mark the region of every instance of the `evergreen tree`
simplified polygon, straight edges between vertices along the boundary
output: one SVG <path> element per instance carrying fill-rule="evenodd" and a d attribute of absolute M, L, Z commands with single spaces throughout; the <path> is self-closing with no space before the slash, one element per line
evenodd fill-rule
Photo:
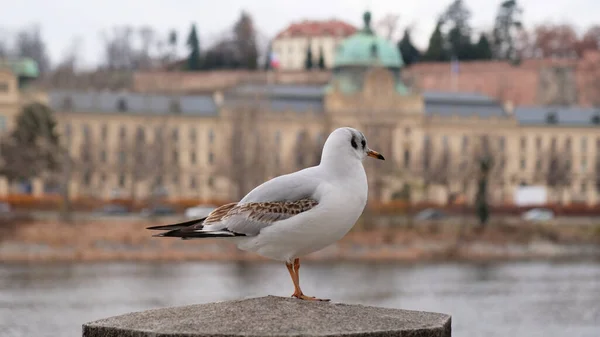
<path fill-rule="evenodd" d="M 320 47 L 319 52 L 318 64 L 318 68 L 322 70 L 326 68 L 325 65 L 325 63 L 323 49 L 324 48 Z"/>
<path fill-rule="evenodd" d="M 516 35 L 522 27 L 521 16 L 523 11 L 518 5 L 516 0 L 503 0 L 499 7 L 498 13 L 495 20 L 495 24 L 493 32 L 493 55 L 496 59 L 517 61 L 516 39 Z"/>
<path fill-rule="evenodd" d="M 192 24 L 191 30 L 188 37 L 187 41 L 187 45 L 189 50 L 189 53 L 187 61 L 187 69 L 191 71 L 197 71 L 201 70 L 201 55 L 199 39 L 197 33 L 195 24 Z"/>
<path fill-rule="evenodd" d="M 235 42 L 237 50 L 240 56 L 239 62 L 242 68 L 249 69 L 258 69 L 258 50 L 256 40 L 256 33 L 252 18 L 248 13 L 242 11 L 240 18 L 236 23 L 234 27 Z"/>
<path fill-rule="evenodd" d="M 462 0 L 455 0 L 446 10 L 443 16 L 444 22 L 450 27 L 446 38 L 451 56 L 455 57 L 461 60 L 467 60 L 474 59 L 474 47 L 471 41 L 471 35 L 472 31 L 469 22 L 471 15 L 470 11 L 466 6 Z"/>
<path fill-rule="evenodd" d="M 35 103 L 25 106 L 17 117 L 16 126 L 12 132 L 0 142 L 0 149 L 3 165 L 0 172 L 10 181 L 28 180 L 40 176 L 44 173 L 55 173 L 60 169 L 61 149 L 56 128 L 57 124 L 51 111 L 47 106 L 39 103 Z"/>
<path fill-rule="evenodd" d="M 423 58 L 428 61 L 440 62 L 441 61 L 447 61 L 450 59 L 448 54 L 445 49 L 445 40 L 443 35 L 441 31 L 441 22 L 438 22 L 435 29 L 430 38 L 428 48 Z"/>
<path fill-rule="evenodd" d="M 474 49 L 474 53 L 475 59 L 482 60 L 491 60 L 492 58 L 492 52 L 490 44 L 485 34 L 481 34 L 479 40 Z"/>
<path fill-rule="evenodd" d="M 398 43 L 398 47 L 403 58 L 405 65 L 410 65 L 416 62 L 420 59 L 421 55 L 420 51 L 413 45 L 411 40 L 410 33 L 409 29 L 405 29 L 403 37 Z"/>
<path fill-rule="evenodd" d="M 311 45 L 311 43 L 309 42 L 306 53 L 305 65 L 305 69 L 308 70 L 312 69 L 313 67 L 313 55 Z"/>
<path fill-rule="evenodd" d="M 272 68 L 271 63 L 271 58 L 272 48 L 270 43 L 269 46 L 269 47 L 265 56 L 264 70 L 269 70 Z"/>

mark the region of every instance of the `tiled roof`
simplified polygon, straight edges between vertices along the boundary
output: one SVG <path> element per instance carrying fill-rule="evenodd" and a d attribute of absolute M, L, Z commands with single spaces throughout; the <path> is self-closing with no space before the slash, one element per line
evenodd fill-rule
<path fill-rule="evenodd" d="M 357 28 L 343 21 L 332 19 L 333 20 L 321 21 L 312 21 L 306 20 L 299 23 L 293 23 L 276 35 L 275 39 L 285 37 L 308 37 L 333 36 L 346 37 L 356 32 Z"/>
<path fill-rule="evenodd" d="M 485 95 L 476 93 L 444 92 L 431 91 L 423 93 L 425 104 L 425 111 L 427 114 L 446 115 L 469 116 L 477 115 L 484 118 L 493 116 L 500 117 L 509 117 L 503 107 L 494 99 Z"/>
<path fill-rule="evenodd" d="M 562 107 L 548 106 L 544 107 L 540 106 L 528 106 L 526 107 L 519 107 L 515 109 L 515 116 L 521 125 L 533 125 L 546 126 L 550 125 L 573 126 L 579 127 L 584 126 L 596 127 L 600 128 L 600 109 L 577 107 Z"/>
<path fill-rule="evenodd" d="M 70 111 L 81 112 L 88 112 L 107 113 L 120 111 L 124 113 L 139 114 L 162 114 L 169 113 L 186 115 L 215 116 L 219 113 L 212 96 L 207 95 L 183 96 L 155 95 L 134 93 L 106 92 L 96 92 L 70 91 L 62 90 L 49 92 L 49 102 L 52 109 L 58 112 Z"/>

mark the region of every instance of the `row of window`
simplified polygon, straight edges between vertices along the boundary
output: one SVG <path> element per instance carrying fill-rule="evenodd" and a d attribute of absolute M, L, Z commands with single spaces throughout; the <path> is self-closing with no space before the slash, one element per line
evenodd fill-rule
<path fill-rule="evenodd" d="M 117 177 L 117 186 L 120 188 L 125 188 L 127 185 L 127 183 L 132 181 L 131 177 L 124 173 L 120 173 Z M 81 179 L 83 186 L 88 187 L 92 185 L 93 174 L 91 171 L 87 171 L 82 174 Z M 189 176 L 187 180 L 187 185 L 189 189 L 194 189 L 199 187 L 199 178 L 196 176 Z M 170 184 L 176 186 L 181 186 L 182 181 L 180 175 L 172 175 L 171 177 Z M 164 186 L 166 182 L 164 180 L 163 176 L 156 176 L 153 180 L 153 185 L 158 187 Z M 108 176 L 104 173 L 100 173 L 98 176 L 98 182 L 99 186 L 104 186 L 108 181 Z M 206 186 L 210 188 L 214 188 L 214 177 L 211 176 L 206 179 Z"/>
<path fill-rule="evenodd" d="M 81 124 L 81 132 L 83 140 L 89 140 L 93 138 L 91 127 L 87 124 Z M 138 126 L 135 132 L 135 137 L 136 141 L 143 142 L 146 140 L 146 127 Z M 166 129 L 166 126 L 156 126 L 154 129 L 154 139 L 163 140 Z M 108 139 L 109 131 L 108 125 L 104 124 L 100 127 L 100 140 L 105 141 Z M 188 131 L 188 137 L 189 141 L 195 143 L 197 140 L 197 128 L 190 127 Z M 170 139 L 174 142 L 178 142 L 180 137 L 180 130 L 176 128 L 171 129 Z M 118 135 L 121 140 L 127 139 L 127 128 L 120 125 Z M 73 133 L 71 124 L 66 124 L 64 129 L 65 137 L 69 140 Z M 209 144 L 214 144 L 215 138 L 215 134 L 213 130 L 209 129 L 207 138 Z"/>
<path fill-rule="evenodd" d="M 506 140 L 504 136 L 499 136 L 494 140 L 494 137 L 485 136 L 481 136 L 480 140 L 480 144 L 485 145 L 493 145 L 493 141 L 496 143 L 495 149 L 499 151 L 504 151 L 506 147 Z M 580 148 L 581 152 L 586 152 L 588 149 L 588 138 L 584 136 L 580 138 Z M 572 151 L 572 138 L 569 136 L 564 139 L 563 148 L 567 151 Z M 461 142 L 461 149 L 464 151 L 468 149 L 470 144 L 468 136 L 464 135 Z M 520 139 L 520 148 L 523 152 L 527 149 L 528 141 L 527 136 L 522 136 Z M 535 137 L 535 149 L 540 151 L 543 147 L 543 138 L 540 136 Z M 555 151 L 559 149 L 557 136 L 550 139 L 550 149 Z M 441 139 L 442 146 L 445 150 L 449 148 L 449 136 L 443 135 Z M 431 147 L 432 144 L 430 135 L 424 135 L 424 148 Z M 600 151 L 600 137 L 595 138 L 595 146 L 597 151 Z M 405 132 L 408 136 L 410 133 L 410 129 L 406 128 Z"/>
<path fill-rule="evenodd" d="M 126 165 L 128 162 L 128 158 L 132 158 L 132 162 L 140 166 L 147 165 L 149 160 L 154 160 L 158 163 L 163 161 L 164 159 L 168 159 L 172 164 L 177 165 L 180 160 L 180 152 L 177 150 L 171 150 L 169 158 L 155 158 L 157 154 L 156 152 L 152 153 L 152 149 L 147 149 L 150 151 L 142 151 L 146 149 L 141 149 L 141 151 L 132 155 L 130 151 L 121 150 L 117 154 L 117 163 L 120 165 Z M 81 152 L 81 159 L 84 164 L 92 162 L 92 156 L 89 150 L 84 147 Z M 103 149 L 99 151 L 99 163 L 107 163 L 108 161 L 107 151 Z M 189 151 L 189 160 L 190 164 L 195 165 L 197 164 L 197 155 L 195 151 Z M 209 165 L 214 165 L 214 153 L 210 150 L 207 155 L 207 161 Z"/>

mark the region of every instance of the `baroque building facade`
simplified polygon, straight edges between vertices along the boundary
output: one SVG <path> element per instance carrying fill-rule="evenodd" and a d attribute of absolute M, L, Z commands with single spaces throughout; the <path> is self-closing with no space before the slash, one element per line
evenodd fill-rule
<path fill-rule="evenodd" d="M 267 179 L 318 163 L 322 146 L 329 132 L 339 126 L 352 126 L 364 132 L 371 147 L 384 155 L 387 161 L 365 161 L 369 182 L 370 199 L 387 201 L 397 198 L 444 203 L 462 200 L 472 202 L 475 194 L 478 158 L 483 154 L 490 154 L 494 160 L 490 183 L 490 198 L 493 203 L 512 203 L 515 189 L 524 185 L 546 185 L 550 191 L 550 202 L 583 202 L 594 205 L 600 201 L 600 110 L 592 108 L 555 106 L 511 106 L 483 94 L 464 92 L 420 91 L 403 82 L 401 55 L 392 43 L 374 34 L 370 27 L 370 17 L 365 14 L 365 26 L 337 46 L 332 79 L 325 85 L 309 85 L 250 83 L 240 84 L 208 94 L 163 94 L 61 90 L 50 90 L 46 98 L 59 123 L 63 140 L 75 160 L 70 185 L 71 194 L 76 197 L 121 198 L 146 199 L 158 194 L 173 199 L 236 200 Z M 49 190 L 42 181 L 34 184 L 34 194 L 43 194 Z M 0 193 L 8 193 L 5 187 Z"/>

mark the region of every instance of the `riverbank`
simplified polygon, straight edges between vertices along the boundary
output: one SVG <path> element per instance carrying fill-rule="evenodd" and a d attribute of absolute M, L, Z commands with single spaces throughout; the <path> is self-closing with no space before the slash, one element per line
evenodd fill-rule
<path fill-rule="evenodd" d="M 473 225 L 459 225 L 452 223 L 420 223 L 410 228 L 404 227 L 370 230 L 355 229 L 339 242 L 323 250 L 307 256 L 309 260 L 400 261 L 406 262 L 427 261 L 483 261 L 541 259 L 600 258 L 600 225 L 586 224 L 541 224 L 519 222 L 515 223 L 492 223 L 482 230 Z M 152 233 L 144 228 L 157 223 L 149 220 L 133 219 L 99 219 L 69 224 L 56 221 L 34 221 L 3 228 L 0 234 L 0 262 L 89 262 L 112 261 L 179 261 L 202 260 L 232 261 L 237 260 L 258 261 L 263 259 L 254 254 L 238 251 L 235 246 L 221 239 L 194 241 L 151 237 Z"/>

